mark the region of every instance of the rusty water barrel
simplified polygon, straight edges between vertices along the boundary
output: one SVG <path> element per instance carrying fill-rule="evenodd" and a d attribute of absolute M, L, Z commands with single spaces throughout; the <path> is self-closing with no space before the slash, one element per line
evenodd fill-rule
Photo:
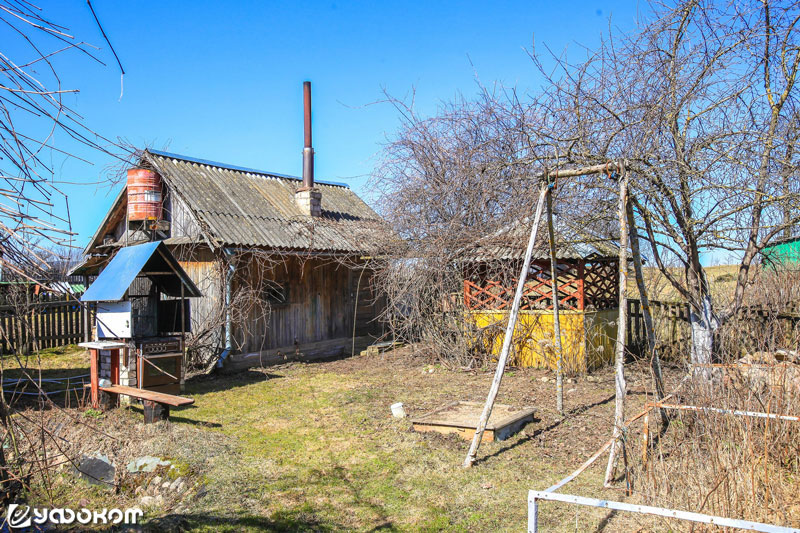
<path fill-rule="evenodd" d="M 162 219 L 162 188 L 160 176 L 154 171 L 141 168 L 132 168 L 127 171 L 128 209 L 128 219 L 132 221 L 158 220 Z"/>

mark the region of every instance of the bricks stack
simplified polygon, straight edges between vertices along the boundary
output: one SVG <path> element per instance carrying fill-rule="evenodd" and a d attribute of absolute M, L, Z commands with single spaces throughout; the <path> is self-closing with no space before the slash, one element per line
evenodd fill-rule
<path fill-rule="evenodd" d="M 110 380 L 111 376 L 111 350 L 100 350 L 99 356 L 100 358 L 100 370 L 99 375 L 100 379 L 106 379 Z"/>

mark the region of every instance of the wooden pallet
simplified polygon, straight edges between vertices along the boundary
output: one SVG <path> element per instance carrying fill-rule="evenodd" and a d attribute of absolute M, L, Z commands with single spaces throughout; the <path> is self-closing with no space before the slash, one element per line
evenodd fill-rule
<path fill-rule="evenodd" d="M 455 401 L 411 420 L 413 429 L 420 432 L 428 432 L 432 431 L 444 434 L 456 434 L 467 440 L 471 440 L 485 404 L 476 402 Z M 507 405 L 495 404 L 485 430 L 483 437 L 483 441 L 504 440 L 515 434 L 526 424 L 534 420 L 535 409 L 529 407 L 517 409 Z"/>

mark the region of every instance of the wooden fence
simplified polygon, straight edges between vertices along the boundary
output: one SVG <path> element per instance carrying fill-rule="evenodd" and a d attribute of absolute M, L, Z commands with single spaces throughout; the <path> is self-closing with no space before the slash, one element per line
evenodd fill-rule
<path fill-rule="evenodd" d="M 779 312 L 758 306 L 745 306 L 740 309 L 735 318 L 728 325 L 735 328 L 756 327 L 763 338 L 736 338 L 736 342 L 744 342 L 746 350 L 766 349 L 767 345 L 782 338 L 798 338 L 800 321 L 800 306 L 791 306 Z M 683 302 L 650 301 L 658 345 L 663 348 L 675 349 L 676 355 L 685 352 L 691 341 L 690 316 L 690 304 Z M 647 344 L 641 302 L 637 299 L 628 299 L 628 310 L 627 345 L 632 352 L 641 354 Z"/>
<path fill-rule="evenodd" d="M 689 321 L 690 307 L 688 303 L 655 301 L 650 300 L 650 307 L 659 344 L 673 346 L 682 344 L 690 339 L 690 330 Z M 633 352 L 641 352 L 646 345 L 647 341 L 644 325 L 644 320 L 640 299 L 628 299 L 628 308 L 627 344 Z"/>
<path fill-rule="evenodd" d="M 83 341 L 88 331 L 89 316 L 78 303 L 75 295 L 57 295 L 41 294 L 39 295 L 27 295 L 12 302 L 10 298 L 0 296 L 0 350 L 4 353 L 24 353 L 76 343 Z"/>

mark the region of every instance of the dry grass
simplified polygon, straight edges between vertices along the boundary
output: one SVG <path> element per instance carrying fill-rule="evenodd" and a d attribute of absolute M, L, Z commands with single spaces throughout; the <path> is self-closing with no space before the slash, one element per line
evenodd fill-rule
<path fill-rule="evenodd" d="M 569 415 L 562 420 L 554 410 L 554 383 L 540 380 L 549 373 L 536 370 L 509 370 L 504 380 L 499 402 L 536 407 L 538 420 L 507 441 L 483 444 L 478 465 L 468 471 L 460 467 L 469 443 L 452 437 L 412 432 L 409 420 L 392 419 L 388 405 L 401 400 L 412 416 L 456 399 L 483 401 L 491 379 L 491 369 L 467 374 L 430 366 L 407 350 L 330 362 L 291 365 L 189 382 L 186 393 L 197 400 L 194 406 L 174 410 L 170 423 L 144 426 L 139 409 L 117 410 L 95 419 L 74 408 L 48 416 L 73 419 L 59 435 L 71 443 L 70 453 L 106 452 L 121 470 L 132 457 L 149 453 L 176 460 L 197 488 L 181 501 L 167 502 L 161 509 L 148 509 L 148 527 L 153 530 L 225 531 L 300 530 L 499 531 L 518 531 L 526 525 L 528 489 L 547 487 L 574 469 L 609 437 L 613 403 L 613 377 L 608 369 L 596 375 L 601 381 L 566 383 L 565 402 Z M 81 499 L 87 507 L 137 504 L 134 477 L 121 474 L 118 495 L 77 483 L 65 469 L 53 478 L 53 496 L 57 504 L 76 506 Z M 542 508 L 543 531 L 574 531 L 577 518 L 580 530 L 595 528 L 606 519 L 606 513 L 547 503 Z M 571 492 L 619 499 L 625 495 L 601 489 L 602 465 L 598 464 L 569 486 Z M 643 393 L 629 395 L 631 413 L 646 401 Z M 613 516 L 606 530 L 627 530 L 626 521 Z M 31 498 L 40 504 L 49 500 L 41 487 Z M 631 388 L 641 390 L 644 383 L 632 379 Z"/>
<path fill-rule="evenodd" d="M 140 505 L 136 487 L 151 475 L 129 475 L 123 467 L 133 458 L 149 454 L 171 459 L 189 482 L 189 492 L 146 511 L 146 531 L 373 531 L 379 529 L 402 531 L 519 531 L 526 526 L 528 489 L 543 489 L 571 472 L 609 438 L 613 407 L 613 375 L 609 368 L 565 385 L 567 416 L 563 419 L 554 411 L 554 384 L 548 371 L 511 368 L 505 375 L 498 402 L 537 408 L 537 420 L 508 441 L 482 444 L 477 465 L 468 471 L 460 467 L 469 443 L 456 437 L 412 432 L 409 419 L 392 419 L 389 404 L 402 400 L 411 417 L 456 399 L 484 401 L 493 369 L 460 373 L 431 365 L 407 348 L 382 354 L 313 364 L 295 363 L 232 375 L 193 379 L 185 392 L 197 400 L 194 406 L 173 410 L 171 422 L 145 426 L 139 408 L 113 410 L 97 417 L 82 409 L 45 410 L 45 427 L 56 431 L 67 457 L 103 452 L 118 466 L 117 491 L 107 491 L 76 480 L 67 464 L 54 472 L 47 491 L 40 481 L 30 496 L 32 503 L 95 508 Z M 603 459 L 562 490 L 567 493 L 694 510 L 703 502 L 680 490 L 690 479 L 702 500 L 705 479 L 697 465 L 726 465 L 703 459 L 715 443 L 703 433 L 705 421 L 692 425 L 685 415 L 660 442 L 655 468 L 676 473 L 671 482 L 653 486 L 638 466 L 640 423 L 633 426 L 628 435 L 635 495 L 626 497 L 623 491 L 602 489 Z M 688 531 L 689 525 L 545 501 L 540 510 L 541 531 Z M 721 507 L 710 498 L 704 510 L 774 522 L 795 520 L 796 506 L 773 510 L 774 502 L 756 514 L 747 506 Z M 645 370 L 634 363 L 629 366 L 629 417 L 649 399 L 643 392 L 649 385 Z M 773 496 L 796 485 L 797 477 L 770 486 Z M 682 373 L 676 369 L 667 369 L 668 388 L 674 387 Z M 53 462 L 63 462 L 64 457 L 52 456 Z M 671 479 L 657 472 L 656 480 Z M 35 409 L 22 414 L 35 417 Z M 691 450 L 684 444 L 692 438 Z"/>
<path fill-rule="evenodd" d="M 733 297 L 738 271 L 738 265 L 718 265 L 705 268 L 712 294 L 716 301 L 726 303 Z M 643 267 L 644 276 L 649 298 L 653 300 L 668 302 L 679 302 L 684 300 L 657 267 Z M 629 298 L 638 298 L 639 296 L 634 277 L 629 275 L 628 292 Z M 683 279 L 683 269 L 675 268 L 670 271 L 677 279 Z"/>

